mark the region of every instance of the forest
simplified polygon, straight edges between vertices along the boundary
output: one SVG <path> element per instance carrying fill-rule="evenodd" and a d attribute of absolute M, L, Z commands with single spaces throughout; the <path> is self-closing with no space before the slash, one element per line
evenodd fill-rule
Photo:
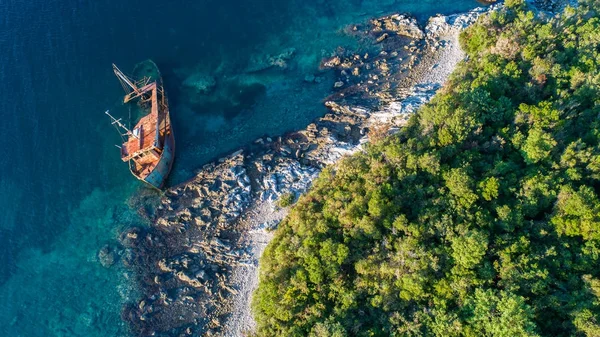
<path fill-rule="evenodd" d="M 543 18 L 534 14 L 522 0 L 507 0 L 503 9 L 484 16 L 461 34 L 461 44 L 468 56 L 433 100 L 419 110 L 399 133 L 368 145 L 365 150 L 322 172 L 309 193 L 301 197 L 276 231 L 261 260 L 259 285 L 252 302 L 259 336 L 600 336 L 600 12 L 600 1 L 581 1 L 577 8 L 567 7 L 559 16 Z"/>

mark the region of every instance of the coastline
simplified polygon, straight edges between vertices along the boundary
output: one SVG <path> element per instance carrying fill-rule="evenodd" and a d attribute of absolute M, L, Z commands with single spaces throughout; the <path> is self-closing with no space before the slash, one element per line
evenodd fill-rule
<path fill-rule="evenodd" d="M 153 225 L 149 229 L 133 228 L 122 234 L 121 243 L 127 250 L 124 261 L 136 270 L 144 298 L 123 310 L 123 319 L 129 322 L 134 331 L 140 334 L 164 333 L 239 336 L 245 331 L 252 331 L 254 324 L 250 309 L 251 297 L 258 281 L 258 262 L 272 235 L 270 231 L 287 215 L 287 209 L 277 207 L 277 199 L 291 192 L 297 197 L 310 188 L 311 182 L 325 166 L 334 164 L 344 156 L 358 151 L 376 132 L 392 132 L 406 123 L 411 114 L 432 98 L 464 56 L 458 43 L 459 32 L 483 14 L 500 6 L 496 5 L 456 15 L 431 17 L 425 28 L 420 28 L 414 18 L 398 14 L 370 20 L 367 24 L 350 27 L 348 32 L 382 47 L 382 53 L 372 56 L 360 55 L 345 51 L 322 62 L 322 68 L 330 68 L 337 73 L 336 92 L 324 102 L 330 112 L 302 130 L 274 139 L 267 137 L 259 138 L 250 147 L 207 165 L 191 180 L 168 190 L 158 206 Z M 396 52 L 400 45 L 405 53 Z"/>
<path fill-rule="evenodd" d="M 426 46 L 434 51 L 430 54 L 425 54 L 419 65 L 413 68 L 405 80 L 402 89 L 408 87 L 406 96 L 402 95 L 393 99 L 382 107 L 370 113 L 363 123 L 366 127 L 381 126 L 392 128 L 388 131 L 393 132 L 393 128 L 402 127 L 412 113 L 416 112 L 420 106 L 428 102 L 444 84 L 460 61 L 464 59 L 465 54 L 460 47 L 458 39 L 461 31 L 473 23 L 480 15 L 500 7 L 496 5 L 491 7 L 475 9 L 467 13 L 445 16 L 432 16 L 424 30 L 426 37 Z M 263 252 L 273 235 L 271 231 L 288 215 L 287 209 L 279 209 L 270 201 L 255 201 L 249 208 L 248 216 L 241 220 L 248 228 L 248 246 L 252 248 L 253 265 L 237 267 L 232 273 L 232 283 L 239 288 L 239 293 L 233 296 L 234 309 L 225 324 L 223 336 L 233 337 L 242 335 L 246 331 L 252 331 L 255 326 L 251 311 L 252 294 L 258 285 L 259 269 L 258 263 Z M 329 149 L 331 153 L 339 153 L 339 157 L 328 157 L 334 159 L 326 163 L 332 166 L 345 155 L 360 151 L 364 143 L 368 141 L 368 135 L 364 135 L 360 140 L 358 145 L 348 147 L 346 144 L 335 144 Z M 311 186 L 309 185 L 304 189 L 287 188 L 297 194 L 303 194 Z M 337 107 L 343 111 L 353 111 L 352 106 Z M 365 109 L 360 106 L 353 109 Z"/>

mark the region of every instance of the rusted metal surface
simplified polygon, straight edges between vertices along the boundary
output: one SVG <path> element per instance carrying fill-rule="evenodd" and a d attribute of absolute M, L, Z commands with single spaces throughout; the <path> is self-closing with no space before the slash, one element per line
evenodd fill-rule
<path fill-rule="evenodd" d="M 166 178 L 170 172 L 174 158 L 175 150 L 175 145 L 174 138 L 171 132 L 170 135 L 166 138 L 164 146 L 162 155 L 160 159 L 156 164 L 153 170 L 147 175 L 143 179 L 147 183 L 155 187 L 160 189 L 163 185 Z"/>
<path fill-rule="evenodd" d="M 140 139 L 130 136 L 128 139 L 123 145 L 122 150 L 122 161 L 128 161 L 136 157 L 142 156 L 145 153 L 150 151 L 153 147 L 157 147 L 158 140 L 156 136 L 156 132 L 158 125 L 159 113 L 158 115 L 157 100 L 156 83 L 152 83 L 148 89 L 151 90 L 152 100 L 151 98 L 152 105 L 151 112 L 147 115 L 141 118 L 132 131 Z"/>

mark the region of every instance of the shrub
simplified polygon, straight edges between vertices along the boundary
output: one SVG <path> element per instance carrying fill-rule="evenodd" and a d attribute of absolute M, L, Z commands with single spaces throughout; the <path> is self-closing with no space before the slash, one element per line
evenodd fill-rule
<path fill-rule="evenodd" d="M 280 207 L 284 208 L 290 206 L 295 202 L 296 198 L 295 194 L 293 192 L 289 192 L 289 193 L 282 194 L 279 199 L 277 205 Z"/>

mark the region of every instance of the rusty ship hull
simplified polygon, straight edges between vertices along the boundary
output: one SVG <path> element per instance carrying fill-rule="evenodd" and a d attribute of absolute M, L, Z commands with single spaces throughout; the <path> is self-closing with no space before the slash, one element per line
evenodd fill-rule
<path fill-rule="evenodd" d="M 172 133 L 166 138 L 165 142 L 162 155 L 155 168 L 144 178 L 137 178 L 148 184 L 155 188 L 160 189 L 164 186 L 166 179 L 171 171 L 174 159 L 175 149 L 175 141 Z"/>
<path fill-rule="evenodd" d="M 138 179 L 157 189 L 162 189 L 171 170 L 175 157 L 175 140 L 171 124 L 168 102 L 159 70 L 154 62 L 148 60 L 136 65 L 131 76 L 126 75 L 113 64 L 113 70 L 126 92 L 124 103 L 129 106 L 130 118 L 137 121 L 134 127 L 128 128 L 113 117 L 113 124 L 117 123 L 126 132 L 121 135 L 125 138 L 121 148 L 121 158 L 124 162 L 128 162 L 131 173 Z"/>

